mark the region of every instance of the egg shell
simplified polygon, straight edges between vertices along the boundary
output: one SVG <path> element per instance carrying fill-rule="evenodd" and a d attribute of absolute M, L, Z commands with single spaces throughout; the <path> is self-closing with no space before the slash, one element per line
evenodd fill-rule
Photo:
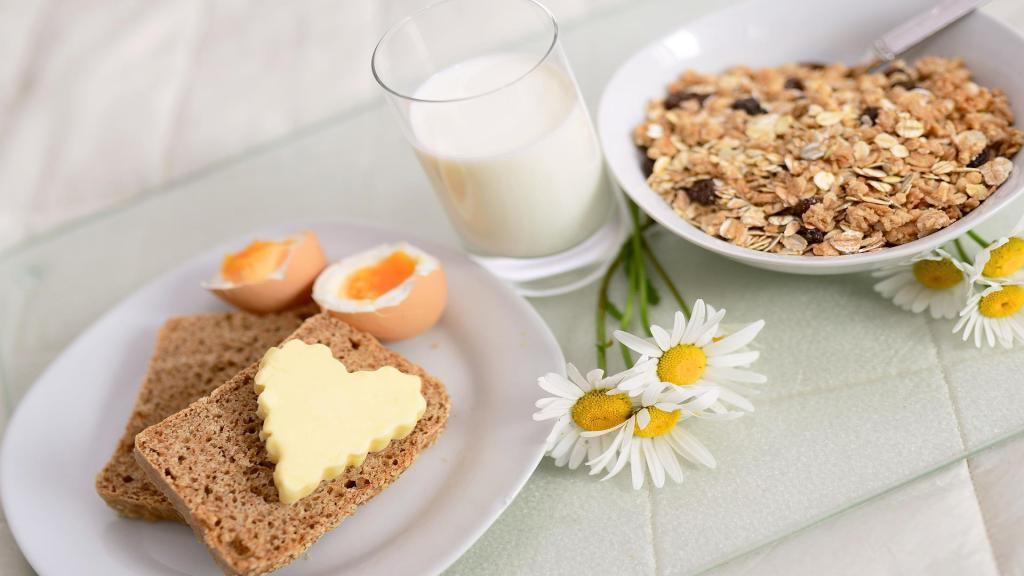
<path fill-rule="evenodd" d="M 413 284 L 409 293 L 402 301 L 394 305 L 371 311 L 357 312 L 345 312 L 327 309 L 328 313 L 341 319 L 357 329 L 367 332 L 381 340 L 390 341 L 407 339 L 421 334 L 436 324 L 443 312 L 447 301 L 447 287 L 443 270 L 440 266 L 424 275 L 413 275 Z"/>
<path fill-rule="evenodd" d="M 207 287 L 215 294 L 227 302 L 246 311 L 259 314 L 278 312 L 309 302 L 312 298 L 312 287 L 318 275 L 326 267 L 326 258 L 315 234 L 306 230 L 299 239 L 291 246 L 288 258 L 284 265 L 279 277 L 272 277 L 258 282 L 237 285 L 213 284 Z"/>

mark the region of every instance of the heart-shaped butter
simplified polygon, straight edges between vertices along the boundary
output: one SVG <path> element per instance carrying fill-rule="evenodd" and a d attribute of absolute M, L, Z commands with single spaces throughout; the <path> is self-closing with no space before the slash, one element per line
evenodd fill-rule
<path fill-rule="evenodd" d="M 421 379 L 388 366 L 374 371 L 351 372 L 322 344 L 307 344 L 299 340 L 290 340 L 280 347 L 270 349 L 264 356 L 254 380 L 258 401 L 258 415 L 264 420 L 261 434 L 271 461 L 275 463 L 274 478 L 281 502 L 290 504 L 313 492 L 322 480 L 331 479 L 342 473 L 346 467 L 361 465 L 368 453 L 384 449 L 392 439 L 402 439 L 411 432 L 427 406 L 421 392 Z"/>

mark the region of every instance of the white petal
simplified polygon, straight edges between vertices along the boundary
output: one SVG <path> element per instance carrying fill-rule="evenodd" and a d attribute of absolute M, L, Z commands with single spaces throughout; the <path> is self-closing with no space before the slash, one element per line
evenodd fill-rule
<path fill-rule="evenodd" d="M 923 287 L 918 283 L 913 283 L 902 287 L 892 298 L 893 303 L 904 309 L 909 310 L 911 303 Z"/>
<path fill-rule="evenodd" d="M 754 339 L 764 326 L 764 320 L 759 320 L 747 325 L 738 331 L 718 341 L 709 344 L 704 348 L 705 354 L 718 356 L 730 353 L 740 349 L 749 344 Z"/>
<path fill-rule="evenodd" d="M 913 281 L 913 276 L 909 273 L 901 273 L 890 277 L 874 285 L 874 290 L 886 298 L 891 299 L 893 295 L 897 292 L 909 281 Z"/>
<path fill-rule="evenodd" d="M 629 348 L 641 354 L 652 357 L 660 357 L 663 351 L 650 342 L 628 332 L 617 330 L 613 334 L 618 341 Z"/>
<path fill-rule="evenodd" d="M 590 442 L 588 439 L 580 437 L 577 441 L 568 459 L 568 468 L 572 470 L 577 469 L 587 453 L 587 449 Z"/>
<path fill-rule="evenodd" d="M 760 352 L 755 350 L 715 356 L 708 357 L 707 366 L 728 367 L 748 366 L 759 358 Z"/>
<path fill-rule="evenodd" d="M 664 384 L 660 382 L 656 381 L 650 384 L 645 388 L 641 398 L 641 404 L 645 406 L 653 404 L 664 388 Z M 640 427 L 644 429 L 644 426 Z"/>
<path fill-rule="evenodd" d="M 697 412 L 705 410 L 718 401 L 721 396 L 722 391 L 719 389 L 712 389 L 684 405 L 685 409 Z"/>
<path fill-rule="evenodd" d="M 735 412 L 728 411 L 719 413 L 707 412 L 694 413 L 693 416 L 697 418 L 716 421 L 728 421 L 738 419 L 746 414 L 743 412 Z"/>
<path fill-rule="evenodd" d="M 631 447 L 633 439 L 633 431 L 635 419 L 631 417 L 627 422 L 623 430 L 619 447 L 619 455 L 617 460 L 604 478 L 607 479 L 612 477 L 620 472 L 628 461 L 631 453 Z"/>
<path fill-rule="evenodd" d="M 562 376 L 554 373 L 550 373 L 538 379 L 538 384 L 541 388 L 550 393 L 563 398 L 577 399 L 584 394 L 578 387 Z"/>
<path fill-rule="evenodd" d="M 533 414 L 533 419 L 536 421 L 540 421 L 549 420 L 562 417 L 570 413 L 571 408 L 571 404 L 564 406 L 560 405 L 548 406 L 541 410 Z"/>
<path fill-rule="evenodd" d="M 607 436 L 603 437 L 587 440 L 587 449 L 586 460 L 588 465 L 596 461 L 603 451 L 602 447 Z"/>
<path fill-rule="evenodd" d="M 910 311 L 915 314 L 920 313 L 928 307 L 933 298 L 937 296 L 934 291 L 928 290 L 922 290 L 915 298 L 913 302 L 910 305 Z"/>
<path fill-rule="evenodd" d="M 674 319 L 674 323 L 670 343 L 673 347 L 678 344 L 686 327 L 686 320 L 682 311 L 676 311 Z"/>
<path fill-rule="evenodd" d="M 707 392 L 711 387 L 694 384 L 695 385 L 679 386 L 668 383 L 662 383 L 666 386 L 662 396 L 659 400 L 664 402 L 681 403 L 689 399 Z"/>
<path fill-rule="evenodd" d="M 583 437 L 592 438 L 606 435 L 616 431 L 623 427 L 626 423 L 621 423 L 615 426 L 604 430 L 590 431 L 581 431 L 580 433 Z"/>
<path fill-rule="evenodd" d="M 684 344 L 691 343 L 695 341 L 699 331 L 704 327 L 704 322 L 706 310 L 704 300 L 698 299 L 694 304 L 686 329 L 679 342 Z"/>
<path fill-rule="evenodd" d="M 653 439 L 644 438 L 641 444 L 644 454 L 644 458 L 648 465 L 648 469 L 651 475 L 654 486 L 660 488 L 664 486 L 665 474 L 665 469 L 660 465 L 660 460 L 654 446 Z"/>
<path fill-rule="evenodd" d="M 702 348 L 712 341 L 719 331 L 720 323 L 724 316 L 726 311 L 724 309 L 714 313 L 710 313 L 711 307 L 709 307 L 709 313 L 705 324 L 705 328 L 697 337 L 693 344 Z"/>
<path fill-rule="evenodd" d="M 575 430 L 569 429 L 565 435 L 561 438 L 557 444 L 551 451 L 552 458 L 560 459 L 567 455 L 579 437 L 579 433 Z"/>
<path fill-rule="evenodd" d="M 581 374 L 574 364 L 568 362 L 566 369 L 569 380 L 577 386 L 581 391 L 586 392 L 590 390 L 591 388 L 590 382 Z"/>
<path fill-rule="evenodd" d="M 667 440 L 658 438 L 653 443 L 658 455 L 661 464 L 670 478 L 677 483 L 683 482 L 684 475 L 675 453 L 671 448 Z"/>
<path fill-rule="evenodd" d="M 670 348 L 671 337 L 669 333 L 659 326 L 653 324 L 650 328 L 652 335 L 658 347 L 662 350 L 666 350 Z"/>
<path fill-rule="evenodd" d="M 754 407 L 752 403 L 742 396 L 724 387 L 720 388 L 720 401 L 731 405 L 748 412 L 754 412 Z"/>
<path fill-rule="evenodd" d="M 767 382 L 767 378 L 762 374 L 747 370 L 737 368 L 714 366 L 708 366 L 703 377 L 711 381 L 727 382 L 732 381 L 751 383 L 757 384 Z"/>
<path fill-rule="evenodd" d="M 964 329 L 963 340 L 966 341 L 969 332 L 974 320 L 974 315 L 967 314 L 969 315 L 961 315 L 959 319 L 952 329 L 953 333 L 957 333 L 962 329 Z"/>
<path fill-rule="evenodd" d="M 640 442 L 634 442 L 631 447 L 630 451 L 632 484 L 633 488 L 637 490 L 642 488 L 644 480 L 643 461 L 643 456 L 640 450 Z"/>
<path fill-rule="evenodd" d="M 623 438 L 625 432 L 620 429 L 619 433 L 615 434 L 607 445 L 603 444 L 604 450 L 598 457 L 587 462 L 587 464 L 591 469 L 590 474 L 592 475 L 597 473 L 608 467 L 612 460 L 615 456 Z"/>
<path fill-rule="evenodd" d="M 1015 317 L 1011 317 L 1007 320 L 1009 320 L 1010 325 L 1016 339 L 1021 342 L 1024 342 L 1024 323 L 1023 323 Z"/>
<path fill-rule="evenodd" d="M 689 433 L 680 427 L 673 428 L 670 436 L 678 442 L 679 447 L 682 447 L 685 451 L 684 455 L 689 455 L 695 461 L 705 465 L 710 468 L 716 468 L 716 462 L 713 456 L 702 443 Z"/>
<path fill-rule="evenodd" d="M 644 408 L 636 413 L 637 421 L 637 425 L 640 430 L 645 430 L 649 423 L 650 423 L 651 417 L 648 409 Z"/>
<path fill-rule="evenodd" d="M 649 375 L 643 372 L 639 372 L 634 375 L 628 377 L 621 381 L 615 388 L 608 391 L 609 396 L 622 392 L 628 392 L 639 388 L 643 388 L 649 379 Z"/>

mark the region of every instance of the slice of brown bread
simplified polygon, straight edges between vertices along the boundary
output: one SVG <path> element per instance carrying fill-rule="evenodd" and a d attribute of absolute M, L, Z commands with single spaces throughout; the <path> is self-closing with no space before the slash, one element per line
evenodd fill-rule
<path fill-rule="evenodd" d="M 349 370 L 373 370 L 387 365 L 422 378 L 422 391 L 427 403 L 426 411 L 409 437 L 391 442 L 383 451 L 369 454 L 361 467 L 351 467 L 334 480 L 322 482 L 315 492 L 291 505 L 281 504 L 273 479 L 274 464 L 270 462 L 259 433 L 263 423 L 257 415 L 257 397 L 252 383 L 259 364 L 251 365 L 209 395 L 136 436 L 135 456 L 150 480 L 165 493 L 226 573 L 249 576 L 269 573 L 298 557 L 324 534 L 355 512 L 357 507 L 379 493 L 411 465 L 421 451 L 436 441 L 448 418 L 449 399 L 443 384 L 371 337 L 328 315 L 322 314 L 309 319 L 290 337 L 327 345 Z"/>
<path fill-rule="evenodd" d="M 240 312 L 199 315 L 173 318 L 164 323 L 158 334 L 156 346 L 124 432 L 107 464 L 96 477 L 96 491 L 107 503 L 124 516 L 149 520 L 182 520 L 171 504 L 155 486 L 147 480 L 132 455 L 136 433 L 184 408 L 197 399 L 209 393 L 250 364 L 259 360 L 267 349 L 278 344 L 296 329 L 304 319 L 316 311 L 313 306 L 295 311 L 261 316 Z"/>

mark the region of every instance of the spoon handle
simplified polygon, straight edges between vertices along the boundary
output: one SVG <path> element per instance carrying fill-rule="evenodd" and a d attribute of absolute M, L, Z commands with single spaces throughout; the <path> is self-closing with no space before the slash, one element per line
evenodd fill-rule
<path fill-rule="evenodd" d="M 882 36 L 873 43 L 873 49 L 879 59 L 885 62 L 891 61 L 903 52 L 987 2 L 987 0 L 943 0 L 928 10 L 899 25 Z"/>

